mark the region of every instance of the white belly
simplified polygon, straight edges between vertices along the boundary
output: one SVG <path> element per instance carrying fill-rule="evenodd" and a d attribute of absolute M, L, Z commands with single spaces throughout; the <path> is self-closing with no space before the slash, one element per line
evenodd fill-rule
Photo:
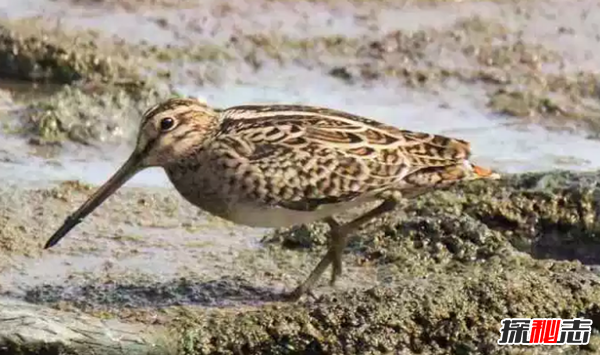
<path fill-rule="evenodd" d="M 275 228 L 286 227 L 314 222 L 365 204 L 375 200 L 374 198 L 365 198 L 345 203 L 326 205 L 314 211 L 299 211 L 276 207 L 268 207 L 251 204 L 237 204 L 231 207 L 226 218 L 235 223 L 252 227 Z"/>

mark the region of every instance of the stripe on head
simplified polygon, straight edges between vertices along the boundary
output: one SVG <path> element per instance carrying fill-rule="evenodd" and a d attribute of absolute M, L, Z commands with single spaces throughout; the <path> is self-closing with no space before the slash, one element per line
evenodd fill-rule
<path fill-rule="evenodd" d="M 203 112 L 210 113 L 213 111 L 205 102 L 192 98 L 172 98 L 165 101 L 158 103 L 147 110 L 142 116 L 141 125 L 142 126 L 151 119 L 161 117 L 159 118 L 170 116 L 177 117 L 184 113 L 193 111 L 194 112 Z"/>

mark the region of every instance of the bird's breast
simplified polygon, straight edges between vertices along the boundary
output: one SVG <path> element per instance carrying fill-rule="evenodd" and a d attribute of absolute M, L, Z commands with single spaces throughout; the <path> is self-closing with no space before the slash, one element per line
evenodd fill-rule
<path fill-rule="evenodd" d="M 273 228 L 285 227 L 314 222 L 374 200 L 374 196 L 365 196 L 349 201 L 338 203 L 324 204 L 311 211 L 285 208 L 277 204 L 279 198 L 263 199 L 259 198 L 246 189 L 240 183 L 239 175 L 236 175 L 231 171 L 221 169 L 219 165 L 207 164 L 196 169 L 167 169 L 167 174 L 177 190 L 186 200 L 203 210 L 237 224 L 254 227 Z M 295 200 L 304 196 L 293 196 Z"/>
<path fill-rule="evenodd" d="M 219 182 L 217 177 L 209 171 L 203 171 L 202 169 L 194 170 L 186 170 L 184 171 L 171 168 L 166 170 L 168 177 L 175 188 L 185 200 L 206 211 L 216 215 L 222 215 L 228 208 L 230 197 L 224 193 L 223 181 Z"/>
<path fill-rule="evenodd" d="M 305 211 L 293 210 L 252 198 L 242 194 L 238 194 L 231 190 L 224 189 L 222 178 L 219 183 L 206 174 L 197 173 L 192 176 L 174 176 L 168 174 L 179 193 L 189 202 L 207 212 L 237 224 L 253 227 L 270 228 L 278 228 L 311 223 L 364 204 L 373 200 L 373 198 L 360 198 L 356 200 L 342 203 L 323 205 L 313 211 Z"/>
<path fill-rule="evenodd" d="M 225 193 L 222 189 L 211 184 L 210 180 L 206 180 L 197 177 L 193 178 L 194 183 L 190 183 L 188 179 L 172 179 L 173 184 L 182 197 L 194 205 L 207 212 L 237 224 L 253 227 L 272 228 L 286 227 L 298 224 L 306 224 L 329 216 L 335 212 L 331 208 L 319 209 L 315 211 L 301 211 L 291 210 L 233 193 Z"/>

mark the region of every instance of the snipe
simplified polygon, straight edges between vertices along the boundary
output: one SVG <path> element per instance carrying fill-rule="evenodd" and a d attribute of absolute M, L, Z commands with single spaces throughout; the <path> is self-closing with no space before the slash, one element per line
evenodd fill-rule
<path fill-rule="evenodd" d="M 204 210 L 238 224 L 261 227 L 282 227 L 322 220 L 331 226 L 329 249 L 307 279 L 288 295 L 290 299 L 296 299 L 311 289 L 328 266 L 333 263 L 331 285 L 342 272 L 342 254 L 348 234 L 366 222 L 395 208 L 401 198 L 408 198 L 464 180 L 495 179 L 500 175 L 469 163 L 470 147 L 468 142 L 443 136 L 402 130 L 376 121 L 332 109 L 295 105 L 246 105 L 217 110 L 195 99 L 168 99 L 149 109 L 143 116 L 135 149 L 123 166 L 77 210 L 65 220 L 63 224 L 46 243 L 45 249 L 53 246 L 132 176 L 144 168 L 156 166 L 163 167 L 174 186 L 185 199 Z M 352 221 L 340 225 L 333 215 L 371 201 L 381 201 L 377 207 Z"/>

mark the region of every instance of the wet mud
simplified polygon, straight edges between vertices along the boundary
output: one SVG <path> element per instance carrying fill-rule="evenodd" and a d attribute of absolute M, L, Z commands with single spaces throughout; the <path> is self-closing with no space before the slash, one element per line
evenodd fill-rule
<path fill-rule="evenodd" d="M 245 353 L 311 351 L 327 353 L 351 353 L 403 351 L 437 353 L 459 352 L 496 353 L 499 322 L 506 317 L 583 317 L 597 320 L 600 315 L 600 278 L 594 266 L 599 263 L 597 238 L 600 192 L 596 186 L 598 173 L 555 172 L 511 176 L 497 182 L 471 184 L 408 201 L 400 211 L 373 222 L 354 236 L 345 255 L 346 274 L 335 289 L 327 287 L 324 279 L 315 296 L 292 306 L 280 301 L 280 293 L 301 281 L 324 252 L 323 235 L 327 230 L 318 225 L 310 226 L 298 242 L 300 231 L 278 230 L 261 239 L 259 232 L 252 236 L 221 220 L 211 221 L 172 194 L 144 189 L 125 189 L 55 250 L 31 254 L 48 234 L 25 226 L 46 226 L 46 231 L 90 190 L 86 185 L 71 182 L 55 188 L 25 191 L 13 190 L 11 203 L 21 200 L 35 201 L 36 209 L 7 215 L 1 245 L 4 254 L 29 272 L 12 276 L 13 284 L 22 286 L 3 293 L 63 310 L 82 311 L 100 317 L 166 326 L 174 332 L 182 349 L 202 354 L 245 351 Z M 52 273 L 41 274 L 34 264 L 55 255 L 61 256 Z M 88 273 L 74 272 L 96 256 L 110 261 Z M 154 256 L 144 262 L 135 259 L 157 250 L 173 259 Z M 144 232 L 151 228 L 161 228 L 160 235 L 174 238 L 166 241 L 157 234 Z M 181 236 L 182 225 L 193 238 L 193 242 Z M 595 340 L 580 351 L 593 353 Z M 215 239 L 216 229 L 224 233 Z"/>
<path fill-rule="evenodd" d="M 160 0 L 104 1 L 71 0 L 0 3 L 0 294 L 50 308 L 148 327 L 161 327 L 177 351 L 185 354 L 290 353 L 575 354 L 598 353 L 598 325 L 588 346 L 574 347 L 501 348 L 496 344 L 503 317 L 586 317 L 600 322 L 599 229 L 600 192 L 598 188 L 600 115 L 598 74 L 599 4 L 590 0 L 554 1 L 308 1 L 196 2 Z M 325 252 L 327 227 L 319 223 L 274 231 L 240 227 L 198 210 L 177 195 L 160 170 L 144 172 L 105 203 L 51 250 L 40 249 L 49 236 L 124 160 L 134 144 L 141 113 L 155 102 L 174 95 L 201 97 L 217 107 L 254 102 L 280 102 L 324 105 L 376 118 L 400 127 L 458 136 L 472 142 L 475 162 L 506 173 L 501 181 L 467 184 L 407 201 L 398 211 L 372 222 L 352 237 L 344 257 L 344 276 L 331 288 L 326 274 L 314 294 L 294 305 L 279 298 L 305 278 Z M 53 346 L 18 350 L 24 353 L 57 353 Z"/>

